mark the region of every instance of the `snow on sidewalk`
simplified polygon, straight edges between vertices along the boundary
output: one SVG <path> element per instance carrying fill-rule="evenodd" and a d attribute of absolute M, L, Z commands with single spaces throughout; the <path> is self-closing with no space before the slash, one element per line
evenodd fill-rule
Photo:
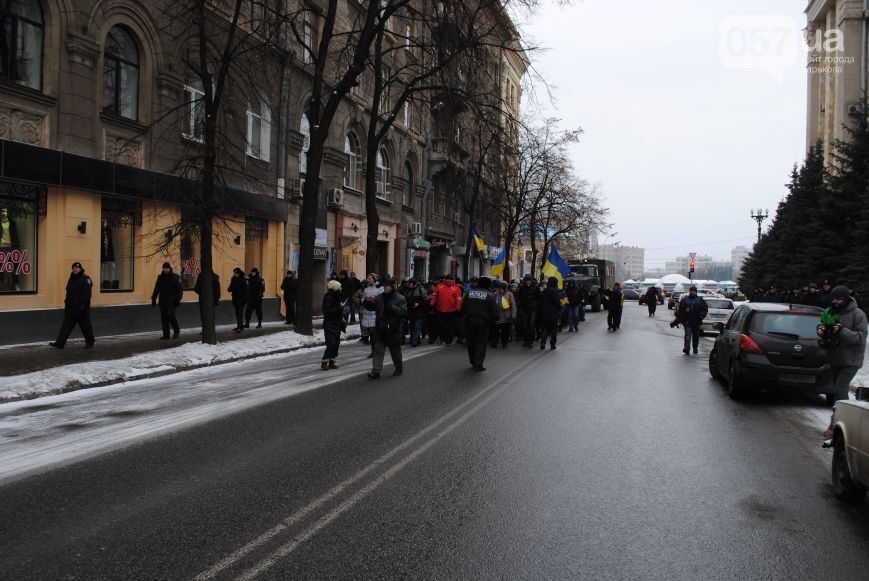
<path fill-rule="evenodd" d="M 145 353 L 121 359 L 72 364 L 46 370 L 20 375 L 0 378 L 0 402 L 7 402 L 58 394 L 88 387 L 95 387 L 152 377 L 270 354 L 282 353 L 321 345 L 325 342 L 322 330 L 316 330 L 312 337 L 290 331 L 210 345 L 199 343 L 188 343 L 175 348 Z"/>

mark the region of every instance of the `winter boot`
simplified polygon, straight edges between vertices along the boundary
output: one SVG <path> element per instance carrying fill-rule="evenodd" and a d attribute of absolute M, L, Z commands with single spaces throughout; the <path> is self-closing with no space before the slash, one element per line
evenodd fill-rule
<path fill-rule="evenodd" d="M 326 359 L 323 359 L 321 363 L 321 369 L 324 370 L 328 370 L 330 367 L 330 360 Z"/>
<path fill-rule="evenodd" d="M 328 363 L 328 368 L 331 369 L 338 369 L 338 367 L 336 363 L 336 359 L 330 359 Z"/>

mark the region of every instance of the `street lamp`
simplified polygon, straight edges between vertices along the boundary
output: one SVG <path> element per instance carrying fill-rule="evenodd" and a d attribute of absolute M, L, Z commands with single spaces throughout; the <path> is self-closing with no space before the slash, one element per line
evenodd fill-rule
<path fill-rule="evenodd" d="M 769 216 L 769 209 L 764 209 L 759 208 L 755 210 L 753 208 L 751 211 L 751 216 L 758 224 L 758 242 L 760 242 L 762 235 L 762 224 Z"/>

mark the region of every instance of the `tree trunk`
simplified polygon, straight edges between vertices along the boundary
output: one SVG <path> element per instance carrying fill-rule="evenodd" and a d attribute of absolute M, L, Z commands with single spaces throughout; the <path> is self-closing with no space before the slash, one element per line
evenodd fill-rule
<path fill-rule="evenodd" d="M 305 335 L 313 335 L 313 312 L 314 308 L 313 283 L 313 261 L 316 222 L 319 200 L 319 178 L 321 167 L 325 136 L 318 135 L 315 140 L 313 130 L 309 147 L 305 181 L 303 188 L 303 196 L 299 228 L 300 256 L 298 272 L 299 287 L 297 305 L 298 314 L 295 328 L 296 332 Z"/>
<path fill-rule="evenodd" d="M 376 149 L 372 152 L 369 148 L 367 152 L 365 171 L 365 206 L 367 225 L 366 246 L 366 273 L 376 273 L 380 275 L 385 274 L 377 272 L 379 216 L 376 203 L 377 197 L 376 184 L 377 180 Z"/>

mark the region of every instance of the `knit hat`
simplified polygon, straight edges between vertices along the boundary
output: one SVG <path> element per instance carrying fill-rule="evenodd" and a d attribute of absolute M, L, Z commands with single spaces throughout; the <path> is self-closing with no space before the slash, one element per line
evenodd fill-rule
<path fill-rule="evenodd" d="M 841 299 L 847 302 L 850 300 L 850 293 L 849 289 L 845 286 L 840 285 L 832 289 L 831 294 L 831 299 Z"/>
<path fill-rule="evenodd" d="M 332 280 L 328 281 L 327 286 L 328 290 L 333 291 L 341 291 L 342 287 L 340 282 L 336 280 Z"/>
<path fill-rule="evenodd" d="M 244 272 L 238 267 L 237 267 L 233 269 L 233 273 L 238 274 L 243 276 L 244 274 Z"/>
<path fill-rule="evenodd" d="M 78 268 L 83 270 L 82 264 L 79 262 L 73 262 L 71 268 Z"/>
<path fill-rule="evenodd" d="M 171 267 L 170 263 L 166 262 L 165 262 L 162 264 L 162 268 L 167 269 L 167 268 L 171 270 L 172 267 Z"/>
<path fill-rule="evenodd" d="M 484 277 L 481 277 L 477 280 L 478 288 L 485 290 L 489 289 L 491 285 L 491 279 L 488 277 L 482 276 Z"/>

